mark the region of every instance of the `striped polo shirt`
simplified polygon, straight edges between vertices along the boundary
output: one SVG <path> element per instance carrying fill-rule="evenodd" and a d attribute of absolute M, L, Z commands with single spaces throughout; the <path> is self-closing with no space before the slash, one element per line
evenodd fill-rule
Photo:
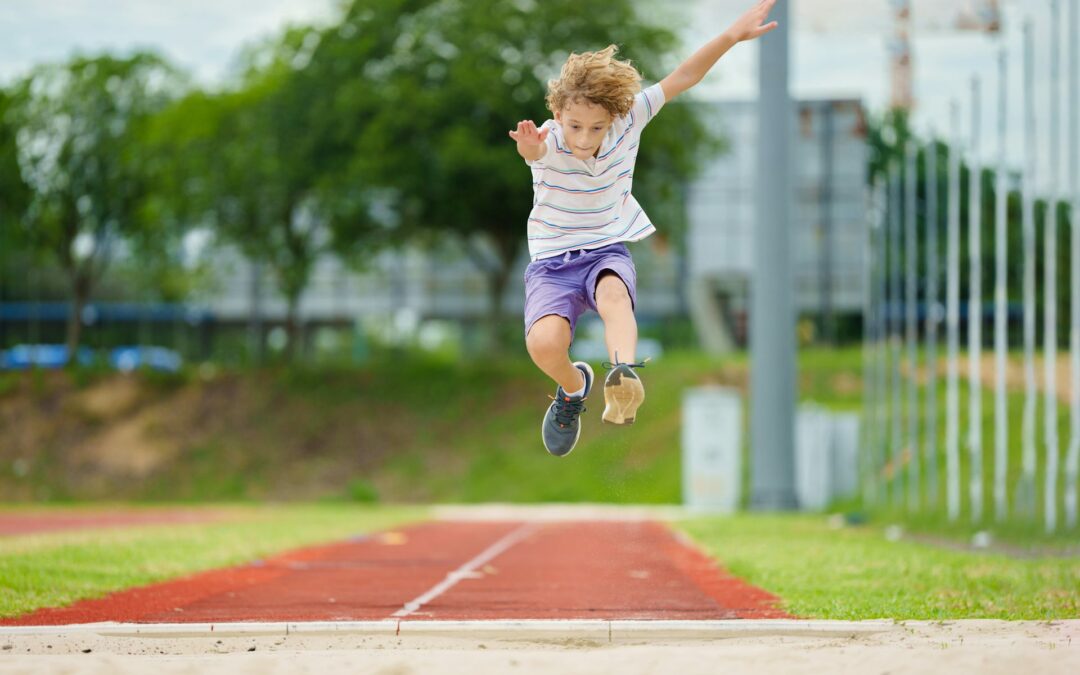
<path fill-rule="evenodd" d="M 607 133 L 596 156 L 585 160 L 575 158 L 564 139 L 560 124 L 548 119 L 540 128 L 549 130 L 545 155 L 539 161 L 527 162 L 532 169 L 534 200 L 527 227 L 530 256 L 534 260 L 557 256 L 572 250 L 598 248 L 618 242 L 638 241 L 654 233 L 655 227 L 631 193 L 634 168 L 642 131 L 664 104 L 664 93 L 657 83 L 637 94 L 632 108 L 626 116 L 616 118 Z"/>

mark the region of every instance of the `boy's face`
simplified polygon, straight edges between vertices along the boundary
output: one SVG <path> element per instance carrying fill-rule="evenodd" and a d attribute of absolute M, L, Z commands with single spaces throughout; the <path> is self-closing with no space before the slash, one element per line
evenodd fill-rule
<path fill-rule="evenodd" d="M 613 121 L 612 115 L 601 106 L 585 102 L 571 102 L 560 112 L 555 112 L 555 119 L 561 125 L 564 137 L 571 151 L 576 158 L 583 160 L 593 157 L 598 153 L 602 141 Z"/>

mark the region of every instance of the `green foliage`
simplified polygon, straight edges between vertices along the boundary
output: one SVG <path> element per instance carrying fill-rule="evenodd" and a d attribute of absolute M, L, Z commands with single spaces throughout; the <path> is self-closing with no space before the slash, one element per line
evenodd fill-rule
<path fill-rule="evenodd" d="M 80 323 L 75 318 L 117 251 L 118 241 L 144 241 L 149 251 L 165 246 L 168 238 L 145 232 L 156 224 L 139 217 L 141 204 L 149 189 L 146 159 L 137 140 L 139 127 L 181 91 L 185 80 L 161 58 L 151 53 L 137 53 L 127 58 L 78 56 L 63 64 L 38 66 L 14 87 L 3 127 L 16 132 L 18 142 L 5 144 L 9 152 L 13 147 L 21 181 L 31 188 L 30 199 L 15 198 L 23 203 L 15 217 L 21 227 L 11 228 L 17 243 L 35 257 L 50 255 L 60 266 L 68 280 L 74 308 L 69 321 L 68 344 L 73 349 L 78 344 Z M 10 173 L 11 159 L 0 153 L 0 178 L 6 185 L 17 181 Z M 0 151 L 4 151 L 4 134 L 0 134 Z"/>
<path fill-rule="evenodd" d="M 378 490 L 368 481 L 358 477 L 350 482 L 347 491 L 349 499 L 354 502 L 363 503 L 376 503 L 379 501 Z"/>
<path fill-rule="evenodd" d="M 868 184 L 884 183 L 890 166 L 902 165 L 904 157 L 904 149 L 908 142 L 915 140 L 911 129 L 908 111 L 900 108 L 892 108 L 880 115 L 870 117 L 867 132 L 868 165 Z M 946 172 L 940 171 L 938 176 L 947 176 Z"/>
<path fill-rule="evenodd" d="M 18 378 L 17 374 L 9 372 L 0 372 L 0 398 L 1 398 L 16 391 L 18 384 Z"/>
<path fill-rule="evenodd" d="M 16 102 L 12 95 L 0 88 L 0 196 L 0 255 L 6 252 L 15 242 L 14 234 L 21 216 L 29 205 L 32 194 L 19 169 L 16 139 L 18 129 L 15 117 L 17 113 L 14 107 Z"/>

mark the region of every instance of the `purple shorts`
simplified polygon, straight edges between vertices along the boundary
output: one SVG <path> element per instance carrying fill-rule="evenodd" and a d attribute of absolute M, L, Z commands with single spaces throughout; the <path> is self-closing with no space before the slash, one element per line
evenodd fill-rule
<path fill-rule="evenodd" d="M 596 284 L 601 273 L 608 269 L 620 277 L 628 289 L 632 304 L 636 308 L 636 271 L 629 252 L 622 242 L 596 249 L 571 251 L 567 254 L 531 262 L 525 272 L 525 301 L 524 318 L 526 336 L 536 321 L 547 315 L 557 315 L 566 318 L 570 324 L 572 337 L 579 317 L 587 310 L 597 311 L 595 298 Z"/>

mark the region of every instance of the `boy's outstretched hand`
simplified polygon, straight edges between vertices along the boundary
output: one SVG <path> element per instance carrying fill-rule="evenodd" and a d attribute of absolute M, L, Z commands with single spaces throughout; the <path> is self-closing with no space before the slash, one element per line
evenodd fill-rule
<path fill-rule="evenodd" d="M 745 41 L 755 39 L 777 28 L 778 22 L 774 21 L 763 24 L 777 0 L 760 0 L 752 8 L 745 13 L 728 28 L 727 33 L 736 42 Z"/>
<path fill-rule="evenodd" d="M 538 145 L 544 142 L 549 131 L 547 128 L 541 131 L 536 127 L 534 122 L 530 120 L 526 120 L 518 122 L 517 131 L 513 130 L 509 131 L 510 137 L 520 144 L 525 145 Z"/>
<path fill-rule="evenodd" d="M 530 120 L 519 121 L 516 131 L 511 129 L 508 133 L 510 137 L 517 142 L 517 148 L 520 155 L 526 160 L 535 161 L 541 158 L 546 150 L 545 140 L 549 132 L 549 129 L 538 130 L 534 122 Z"/>

